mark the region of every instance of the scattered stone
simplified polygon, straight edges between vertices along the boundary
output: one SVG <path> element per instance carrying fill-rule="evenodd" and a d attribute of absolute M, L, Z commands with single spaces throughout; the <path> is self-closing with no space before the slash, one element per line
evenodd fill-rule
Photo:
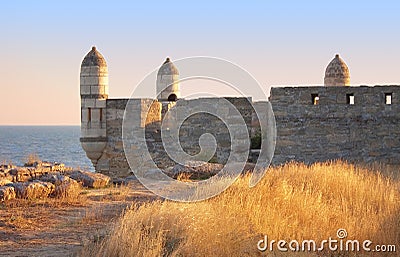
<path fill-rule="evenodd" d="M 63 175 L 55 175 L 56 179 L 54 183 L 55 185 L 55 192 L 54 190 L 53 196 L 60 198 L 75 197 L 76 197 L 80 194 L 82 187 L 82 185 L 75 180 Z"/>
<path fill-rule="evenodd" d="M 75 171 L 61 163 L 55 162 L 44 162 L 39 160 L 35 160 L 25 164 L 24 167 L 0 164 L 0 201 L 6 201 L 10 199 L 17 198 L 31 199 L 40 198 L 51 196 L 56 197 L 73 197 L 79 195 L 83 186 L 95 188 L 99 188 L 107 186 L 110 180 L 109 177 L 101 174 L 83 171 Z"/>
<path fill-rule="evenodd" d="M 30 169 L 23 167 L 16 167 L 12 169 L 8 172 L 12 177 L 13 175 L 13 181 L 16 182 L 23 182 L 27 181 L 32 178 Z"/>
<path fill-rule="evenodd" d="M 74 172 L 66 173 L 70 178 L 71 178 L 79 182 L 82 182 L 83 186 L 93 188 L 101 188 L 106 187 L 109 183 L 111 178 L 107 176 L 102 174 L 98 173 L 83 171 L 72 171 Z"/>
<path fill-rule="evenodd" d="M 54 163 L 48 162 L 40 162 L 33 166 L 37 169 L 40 169 L 53 172 L 62 171 L 70 170 L 72 168 L 67 168 L 63 163 L 53 162 Z"/>
<path fill-rule="evenodd" d="M 190 179 L 194 180 L 198 180 L 207 179 L 215 175 L 224 168 L 227 169 L 223 164 L 211 163 L 204 162 L 200 161 L 193 161 L 189 162 L 186 162 L 185 165 L 178 164 L 171 168 L 164 169 L 164 173 L 173 178 L 177 179 L 179 175 L 188 175 Z M 242 169 L 242 173 L 252 172 L 254 170 L 255 164 L 251 163 L 246 163 Z M 234 170 L 240 169 L 241 167 L 230 166 L 230 168 Z"/>
<path fill-rule="evenodd" d="M 39 177 L 38 180 L 46 182 L 51 182 L 49 183 L 55 184 L 59 181 L 63 181 L 65 178 L 65 176 L 57 172 L 58 173 L 45 174 Z"/>
<path fill-rule="evenodd" d="M 27 199 L 31 199 L 42 198 L 47 197 L 54 192 L 55 188 L 55 185 L 49 182 L 35 181 L 31 182 L 21 182 L 13 183 L 12 186 L 14 187 L 17 199 L 18 198 Z"/>
<path fill-rule="evenodd" d="M 195 161 L 197 162 L 191 161 L 193 162 L 188 162 L 183 165 L 179 164 L 175 165 L 172 169 L 168 170 L 165 170 L 165 173 L 169 176 L 175 179 L 180 175 L 178 174 L 185 174 L 190 175 L 190 179 L 196 179 L 194 180 L 202 179 L 206 179 L 215 175 L 225 166 L 223 164 L 211 163 L 204 162 L 200 161 Z"/>
<path fill-rule="evenodd" d="M 15 187 L 7 186 L 0 186 L 0 202 L 7 201 L 16 198 L 16 194 L 14 188 Z"/>
<path fill-rule="evenodd" d="M 126 185 L 130 183 L 139 180 L 135 177 L 137 176 L 132 175 L 124 178 L 114 178 L 112 181 L 113 184 L 122 185 Z"/>
<path fill-rule="evenodd" d="M 12 184 L 12 181 L 8 179 L 2 178 L 0 178 L 0 186 L 4 186 L 7 185 Z"/>
<path fill-rule="evenodd" d="M 61 163 L 55 162 L 54 163 L 48 162 L 34 162 L 28 166 L 26 163 L 24 167 L 19 167 L 8 165 L 2 165 L 0 168 L 0 178 L 7 178 L 14 182 L 24 182 L 33 180 L 37 180 L 40 177 L 46 174 L 56 173 L 61 172 L 67 172 L 72 170 L 72 168 L 68 167 Z"/>

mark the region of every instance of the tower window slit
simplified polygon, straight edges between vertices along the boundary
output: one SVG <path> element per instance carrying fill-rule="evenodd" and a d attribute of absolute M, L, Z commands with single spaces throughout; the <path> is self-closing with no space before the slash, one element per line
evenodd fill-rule
<path fill-rule="evenodd" d="M 317 94 L 311 94 L 311 103 L 314 105 L 318 105 L 319 103 L 319 95 Z"/>
<path fill-rule="evenodd" d="M 346 100 L 347 104 L 352 105 L 354 105 L 355 101 L 353 100 L 355 100 L 354 95 L 353 93 L 348 93 L 350 94 L 346 94 Z"/>
<path fill-rule="evenodd" d="M 103 121 L 102 123 L 103 119 L 103 108 L 100 108 L 99 111 L 100 127 L 101 128 L 103 128 Z"/>
<path fill-rule="evenodd" d="M 392 103 L 392 93 L 385 93 L 385 104 L 387 105 L 391 105 Z"/>
<path fill-rule="evenodd" d="M 88 108 L 88 121 L 91 122 L 91 108 Z"/>

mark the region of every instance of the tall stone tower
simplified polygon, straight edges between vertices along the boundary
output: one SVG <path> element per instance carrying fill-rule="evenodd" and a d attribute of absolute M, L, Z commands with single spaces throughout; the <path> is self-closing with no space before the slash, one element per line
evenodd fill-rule
<path fill-rule="evenodd" d="M 87 156 L 92 162 L 95 167 L 102 154 L 107 143 L 106 132 L 106 101 L 108 97 L 108 70 L 106 62 L 104 58 L 96 49 L 96 47 L 92 47 L 92 49 L 84 58 L 81 65 L 80 80 L 81 112 L 81 136 L 80 141 Z"/>
<path fill-rule="evenodd" d="M 330 63 L 329 63 L 327 67 L 325 72 L 324 85 L 327 86 L 350 86 L 350 75 L 348 67 L 342 58 L 341 59 L 337 53 L 335 57 Z"/>
<path fill-rule="evenodd" d="M 161 101 L 176 101 L 180 97 L 179 82 L 179 74 L 178 70 L 175 66 L 170 60 L 170 58 L 166 58 L 166 61 L 163 63 L 158 72 L 157 75 L 156 87 L 157 99 Z"/>

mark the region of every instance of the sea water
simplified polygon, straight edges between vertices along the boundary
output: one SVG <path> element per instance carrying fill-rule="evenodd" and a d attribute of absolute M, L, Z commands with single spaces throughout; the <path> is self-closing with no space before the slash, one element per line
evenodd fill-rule
<path fill-rule="evenodd" d="M 93 171 L 93 167 L 82 148 L 79 140 L 80 136 L 80 126 L 0 126 L 0 164 L 6 164 L 11 163 L 15 165 L 23 165 L 29 155 L 34 154 L 44 161 L 59 162 L 63 163 L 67 166 L 85 169 Z"/>

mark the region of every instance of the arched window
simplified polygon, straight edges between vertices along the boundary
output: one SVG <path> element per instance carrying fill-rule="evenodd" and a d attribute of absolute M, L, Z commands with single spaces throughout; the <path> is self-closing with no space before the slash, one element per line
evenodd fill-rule
<path fill-rule="evenodd" d="M 176 94 L 172 94 L 168 96 L 168 101 L 177 101 L 177 95 Z"/>

